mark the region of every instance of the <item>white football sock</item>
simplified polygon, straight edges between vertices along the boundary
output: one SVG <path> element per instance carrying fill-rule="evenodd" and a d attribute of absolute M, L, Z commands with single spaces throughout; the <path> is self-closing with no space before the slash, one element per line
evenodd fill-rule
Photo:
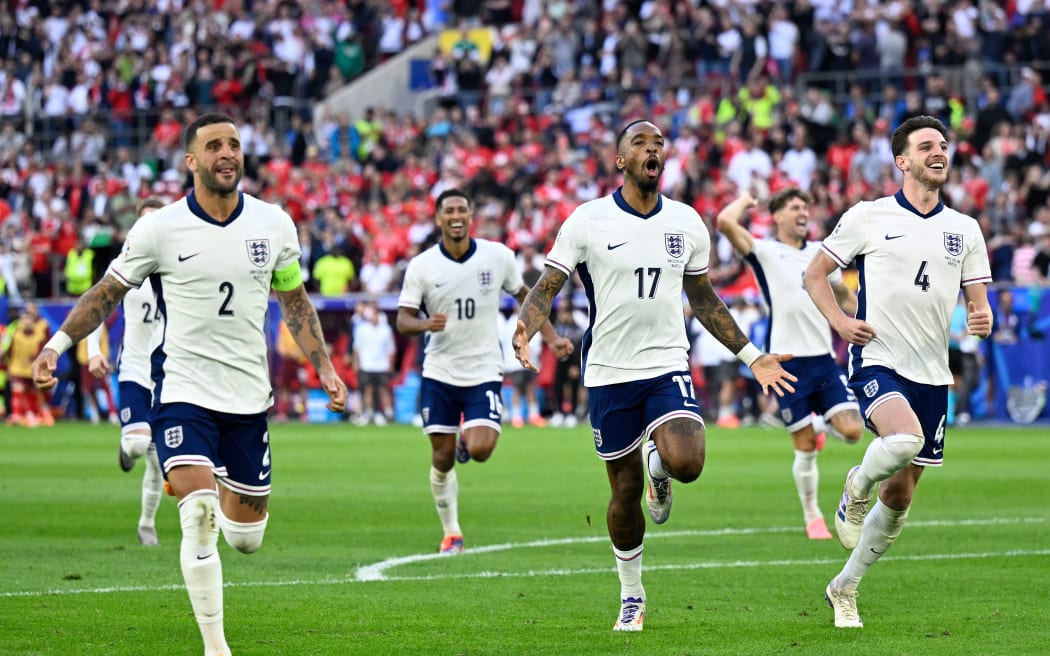
<path fill-rule="evenodd" d="M 822 516 L 817 503 L 817 493 L 819 481 L 819 470 L 817 466 L 817 451 L 805 451 L 795 450 L 795 456 L 792 471 L 796 487 L 804 514 L 804 518 L 807 525 L 812 521 Z"/>
<path fill-rule="evenodd" d="M 637 548 L 625 551 L 621 551 L 614 546 L 613 550 L 615 555 L 618 573 L 621 584 L 621 599 L 632 597 L 645 600 L 645 593 L 641 581 L 643 548 L 644 544 L 640 544 Z"/>
<path fill-rule="evenodd" d="M 128 455 L 135 459 L 137 459 L 144 455 L 152 444 L 152 439 L 150 433 L 133 432 L 131 433 L 122 434 L 121 439 L 121 449 Z"/>
<path fill-rule="evenodd" d="M 156 514 L 161 500 L 163 485 L 163 478 L 155 446 L 151 443 L 144 458 L 145 469 L 142 482 L 141 507 L 139 526 L 146 527 L 154 527 Z"/>
<path fill-rule="evenodd" d="M 856 589 L 861 579 L 871 565 L 888 550 L 899 535 L 908 516 L 909 510 L 898 511 L 890 508 L 878 501 L 866 517 L 860 539 L 839 576 L 839 588 Z"/>
<path fill-rule="evenodd" d="M 819 435 L 820 433 L 828 431 L 830 424 L 826 421 L 822 415 L 814 414 L 812 420 L 812 426 L 815 433 Z"/>
<path fill-rule="evenodd" d="M 924 437 L 908 434 L 892 434 L 875 438 L 866 449 L 860 468 L 852 479 L 851 492 L 859 498 L 870 497 L 874 487 L 877 483 L 888 478 L 911 462 L 923 448 Z"/>
<path fill-rule="evenodd" d="M 186 587 L 196 619 L 198 623 L 207 654 L 228 652 L 224 635 L 223 622 L 223 586 L 222 567 L 217 548 L 219 530 L 218 521 L 218 493 L 214 490 L 198 490 L 186 496 L 178 505 L 182 529 L 182 538 L 180 550 L 180 561 Z"/>
<path fill-rule="evenodd" d="M 458 520 L 458 480 L 454 468 L 446 472 L 441 472 L 432 466 L 430 470 L 430 479 L 432 494 L 435 502 L 435 506 L 445 535 L 462 535 Z"/>
<path fill-rule="evenodd" d="M 663 468 L 662 459 L 657 449 L 654 448 L 648 452 L 646 463 L 647 470 L 651 478 L 660 480 L 669 478 L 669 473 Z M 643 456 L 646 454 L 643 450 Z"/>

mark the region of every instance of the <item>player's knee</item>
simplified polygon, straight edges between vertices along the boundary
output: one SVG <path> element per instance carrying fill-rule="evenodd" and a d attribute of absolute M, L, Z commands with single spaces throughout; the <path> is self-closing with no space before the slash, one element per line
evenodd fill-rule
<path fill-rule="evenodd" d="M 146 432 L 136 431 L 126 433 L 121 436 L 121 445 L 124 451 L 135 459 L 145 455 L 152 443 L 151 433 L 147 430 Z"/>
<path fill-rule="evenodd" d="M 863 432 L 863 425 L 859 419 L 847 419 L 838 426 L 833 426 L 833 430 L 845 441 L 852 444 L 857 442 L 861 439 Z"/>
<path fill-rule="evenodd" d="M 669 471 L 674 479 L 684 483 L 689 483 L 696 480 L 701 474 L 704 466 L 704 459 L 702 454 L 695 454 L 676 463 Z M 663 466 L 668 469 L 666 461 Z"/>
<path fill-rule="evenodd" d="M 261 547 L 263 540 L 268 517 L 260 521 L 247 523 L 233 521 L 220 514 L 222 531 L 227 543 L 233 548 L 242 553 L 253 553 Z"/>
<path fill-rule="evenodd" d="M 189 494 L 180 502 L 178 506 L 183 537 L 198 544 L 215 544 L 218 538 L 219 526 L 218 522 L 219 510 L 218 494 L 213 490 L 198 490 Z"/>
<path fill-rule="evenodd" d="M 884 450 L 888 453 L 895 457 L 901 462 L 906 464 L 920 454 L 924 444 L 924 439 L 922 436 L 909 434 L 893 434 L 881 437 Z"/>

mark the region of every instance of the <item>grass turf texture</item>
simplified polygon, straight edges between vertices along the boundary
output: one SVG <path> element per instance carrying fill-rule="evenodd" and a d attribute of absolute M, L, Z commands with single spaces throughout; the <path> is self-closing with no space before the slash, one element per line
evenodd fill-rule
<path fill-rule="evenodd" d="M 459 557 L 431 558 L 442 536 L 428 486 L 429 446 L 417 428 L 283 425 L 271 428 L 274 464 L 271 518 L 263 548 L 252 556 L 236 553 L 220 539 L 225 579 L 226 635 L 236 656 L 392 654 L 459 655 L 698 654 L 1005 655 L 1046 654 L 1045 629 L 1050 623 L 1046 592 L 1050 584 L 1050 514 L 1047 510 L 1050 430 L 975 428 L 948 431 L 945 467 L 925 473 L 908 524 L 892 551 L 867 574 L 858 600 L 865 629 L 835 630 L 823 589 L 848 556 L 835 541 L 807 541 L 790 472 L 792 452 L 787 434 L 773 429 L 709 430 L 707 468 L 698 483 L 677 486 L 671 521 L 660 527 L 648 526 L 643 580 L 649 599 L 644 633 L 614 634 L 619 588 L 605 525 L 608 484 L 587 430 L 506 429 L 490 463 L 458 465 L 461 521 L 468 551 Z M 157 524 L 161 547 L 142 548 L 135 537 L 142 464 L 128 475 L 117 468 L 117 429 L 63 423 L 54 429 L 2 428 L 0 440 L 0 655 L 200 655 L 202 647 L 178 567 L 179 529 L 174 499 L 164 496 Z M 821 457 L 820 503 L 830 526 L 845 472 L 861 458 L 863 448 L 830 440 Z M 375 566 L 397 556 L 405 562 Z"/>

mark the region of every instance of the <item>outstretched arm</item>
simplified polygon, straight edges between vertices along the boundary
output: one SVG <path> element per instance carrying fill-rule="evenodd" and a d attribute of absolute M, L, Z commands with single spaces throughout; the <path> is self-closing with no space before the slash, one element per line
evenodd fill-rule
<path fill-rule="evenodd" d="M 541 326 L 540 329 L 544 341 L 554 354 L 556 359 L 560 360 L 571 355 L 574 349 L 572 341 L 558 335 L 548 318 Z M 523 285 L 515 296 L 520 306 L 523 306 L 530 290 L 528 287 Z"/>
<path fill-rule="evenodd" d="M 276 292 L 283 318 L 295 342 L 316 370 L 323 388 L 329 397 L 328 410 L 340 413 L 346 409 L 347 389 L 335 370 L 326 346 L 317 313 L 303 285 L 301 284 L 294 289 Z"/>
<path fill-rule="evenodd" d="M 790 382 L 798 381 L 796 377 L 781 368 L 780 362 L 791 359 L 792 355 L 764 354 L 751 343 L 739 327 L 724 303 L 714 290 L 706 273 L 699 276 L 684 276 L 683 287 L 693 312 L 707 330 L 751 369 L 764 392 L 773 391 L 779 396 L 795 390 Z"/>
<path fill-rule="evenodd" d="M 532 371 L 538 371 L 537 367 L 531 362 L 529 344 L 532 337 L 545 323 L 549 326 L 549 317 L 554 299 L 569 277 L 559 269 L 547 265 L 536 284 L 521 301 L 521 307 L 515 333 L 512 340 L 515 355 L 523 367 Z"/>
<path fill-rule="evenodd" d="M 107 275 L 81 296 L 62 324 L 59 330 L 46 344 L 33 363 L 32 367 L 33 381 L 42 390 L 47 390 L 57 385 L 57 379 L 53 375 L 60 355 L 95 330 L 112 312 L 125 296 L 129 288 L 111 275 Z"/>

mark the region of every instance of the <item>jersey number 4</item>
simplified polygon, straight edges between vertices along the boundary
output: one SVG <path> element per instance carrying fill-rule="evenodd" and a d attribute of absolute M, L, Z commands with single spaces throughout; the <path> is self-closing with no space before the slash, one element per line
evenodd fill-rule
<path fill-rule="evenodd" d="M 928 292 L 930 285 L 929 276 L 925 273 L 928 263 L 929 262 L 924 260 L 920 265 L 914 280 L 914 285 L 920 288 L 924 292 Z"/>

